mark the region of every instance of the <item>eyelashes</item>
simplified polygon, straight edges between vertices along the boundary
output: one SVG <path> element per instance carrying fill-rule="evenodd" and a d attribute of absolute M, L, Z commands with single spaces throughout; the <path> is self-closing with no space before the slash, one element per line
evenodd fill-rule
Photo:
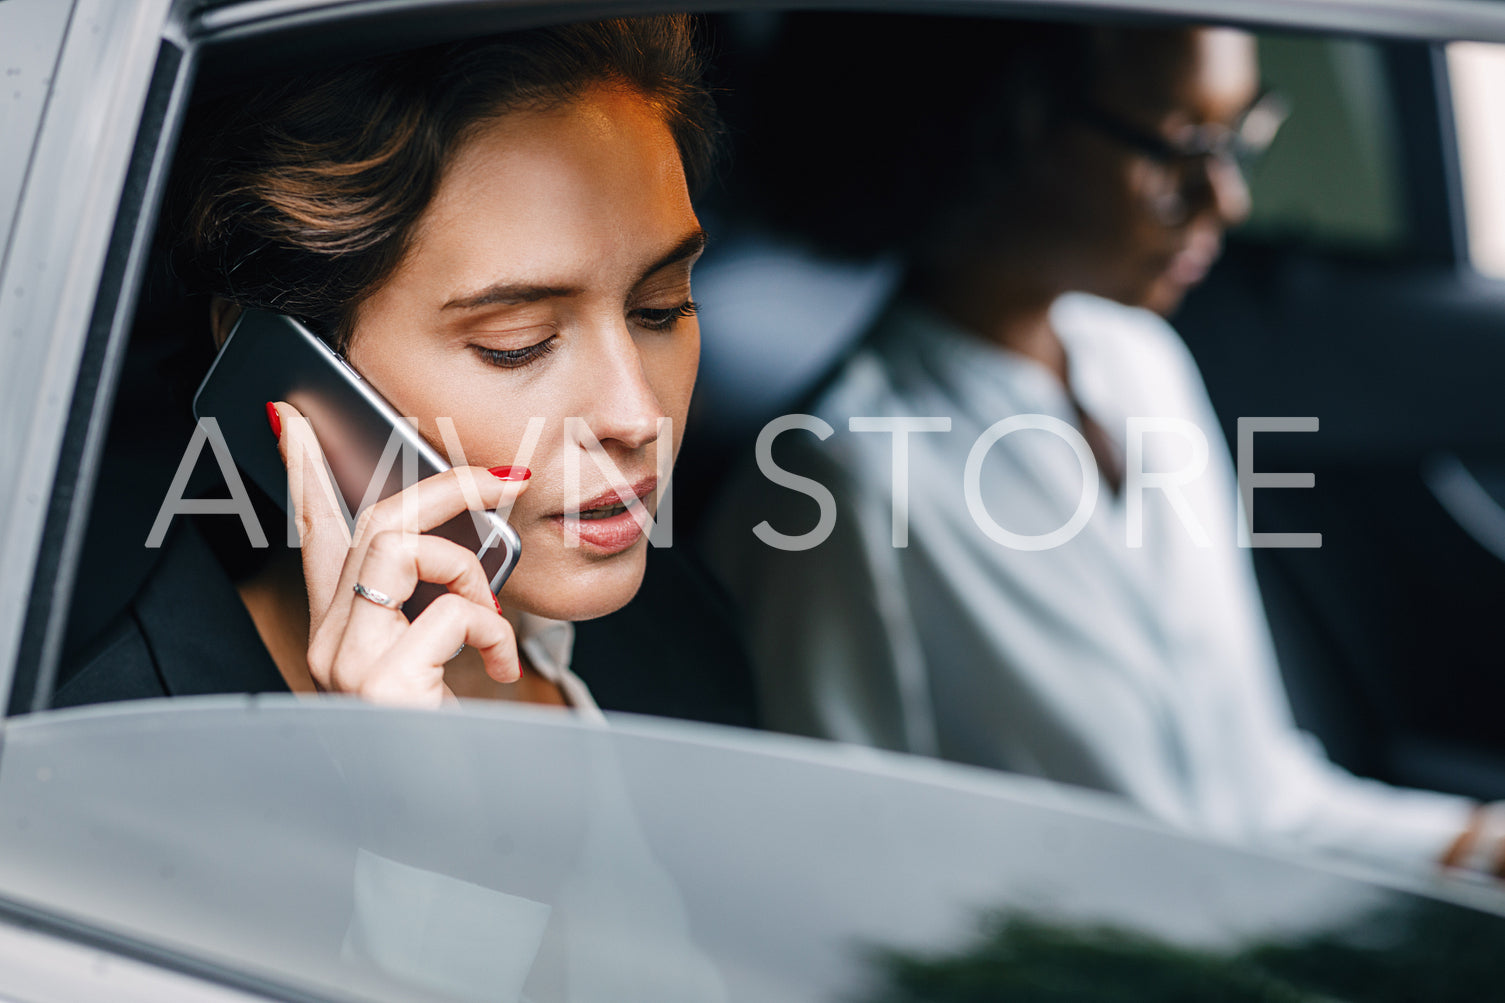
<path fill-rule="evenodd" d="M 490 365 L 505 369 L 517 369 L 528 365 L 550 354 L 557 345 L 558 335 L 551 335 L 543 341 L 518 349 L 496 349 L 478 345 L 471 346 L 483 360 Z M 659 309 L 642 308 L 632 312 L 631 317 L 636 327 L 653 332 L 667 332 L 676 327 L 682 320 L 695 316 L 700 308 L 694 300 L 687 300 L 675 307 Z"/>
<path fill-rule="evenodd" d="M 525 348 L 505 350 L 488 348 L 481 346 L 472 346 L 485 362 L 491 365 L 506 369 L 514 369 L 523 367 L 547 355 L 553 351 L 558 336 L 551 335 L 548 339 Z"/>
<path fill-rule="evenodd" d="M 677 325 L 680 320 L 695 316 L 698 312 L 699 306 L 695 301 L 687 299 L 684 303 L 672 308 L 664 309 L 640 309 L 634 312 L 639 326 L 651 331 L 666 331 Z"/>

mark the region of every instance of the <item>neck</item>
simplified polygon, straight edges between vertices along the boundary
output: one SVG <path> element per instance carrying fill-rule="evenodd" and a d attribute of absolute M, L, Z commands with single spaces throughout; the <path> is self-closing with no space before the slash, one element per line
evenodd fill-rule
<path fill-rule="evenodd" d="M 1051 325 L 1048 312 L 1062 291 L 1030 275 L 1027 269 L 1014 263 L 986 261 L 933 271 L 912 273 L 907 282 L 907 290 L 950 321 L 988 341 L 1038 361 L 1065 383 L 1067 376 L 1067 361 L 1064 347 Z"/>

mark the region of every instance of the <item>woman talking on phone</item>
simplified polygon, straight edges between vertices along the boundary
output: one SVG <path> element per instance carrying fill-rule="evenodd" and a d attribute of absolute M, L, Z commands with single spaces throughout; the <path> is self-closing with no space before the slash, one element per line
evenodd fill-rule
<path fill-rule="evenodd" d="M 596 713 L 589 691 L 569 670 L 571 621 L 599 616 L 626 604 L 642 581 L 647 544 L 644 532 L 679 444 L 698 364 L 699 341 L 689 276 L 705 240 L 689 196 L 711 161 L 716 119 L 684 18 L 663 17 L 548 28 L 385 56 L 313 73 L 207 108 L 187 127 L 170 210 L 174 268 L 204 301 L 202 338 L 222 344 L 245 308 L 268 309 L 301 319 L 456 465 L 363 511 L 352 536 L 333 498 L 319 490 L 292 492 L 300 547 L 285 547 L 274 530 L 269 553 L 249 574 L 230 576 L 190 521 L 179 517 L 145 586 L 61 681 L 55 705 L 204 692 L 340 692 L 392 704 L 433 707 L 457 695 L 561 704 Z M 520 537 L 523 558 L 496 598 L 473 552 L 429 532 L 459 514 L 482 508 L 502 510 Z M 322 477 L 321 441 L 292 404 L 268 400 L 265 417 L 294 485 Z M 448 590 L 410 622 L 399 608 L 422 581 Z"/>

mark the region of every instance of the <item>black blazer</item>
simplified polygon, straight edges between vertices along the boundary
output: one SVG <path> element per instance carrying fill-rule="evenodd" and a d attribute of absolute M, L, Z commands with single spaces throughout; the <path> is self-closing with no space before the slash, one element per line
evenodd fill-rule
<path fill-rule="evenodd" d="M 179 519 L 169 533 L 156 566 L 127 608 L 113 619 L 80 654 L 62 667 L 51 706 L 60 707 L 123 700 L 197 694 L 288 693 L 288 688 L 259 635 L 234 586 L 191 519 Z M 74 602 L 87 601 L 87 592 L 81 588 Z"/>
<path fill-rule="evenodd" d="M 75 657 L 65 661 L 51 705 L 57 707 L 180 695 L 285 693 L 289 691 L 228 575 L 192 519 L 179 519 L 167 535 L 159 560 L 131 602 Z M 572 669 L 584 680 L 601 708 L 749 727 L 757 724 L 752 674 L 726 601 L 697 563 L 678 548 L 650 551 L 643 589 L 622 611 L 577 625 Z M 88 601 L 82 590 L 75 601 Z"/>

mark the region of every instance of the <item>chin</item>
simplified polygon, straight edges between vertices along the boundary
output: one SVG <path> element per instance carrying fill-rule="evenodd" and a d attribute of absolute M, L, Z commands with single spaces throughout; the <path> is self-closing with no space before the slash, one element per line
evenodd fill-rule
<path fill-rule="evenodd" d="M 1156 294 L 1146 298 L 1142 306 L 1164 317 L 1168 317 L 1176 311 L 1184 300 L 1187 290 L 1181 287 L 1171 291 Z"/>
<path fill-rule="evenodd" d="M 1112 297 L 1122 303 L 1146 309 L 1165 317 L 1170 316 L 1181 304 L 1190 289 L 1165 277 L 1161 277 L 1156 280 L 1126 294 Z"/>
<path fill-rule="evenodd" d="M 643 540 L 626 551 L 606 557 L 589 555 L 581 548 L 568 548 L 558 544 L 551 553 L 530 552 L 526 544 L 517 568 L 498 596 L 503 606 L 555 620 L 582 621 L 605 616 L 623 607 L 635 596 L 641 585 L 646 565 L 647 540 Z"/>

